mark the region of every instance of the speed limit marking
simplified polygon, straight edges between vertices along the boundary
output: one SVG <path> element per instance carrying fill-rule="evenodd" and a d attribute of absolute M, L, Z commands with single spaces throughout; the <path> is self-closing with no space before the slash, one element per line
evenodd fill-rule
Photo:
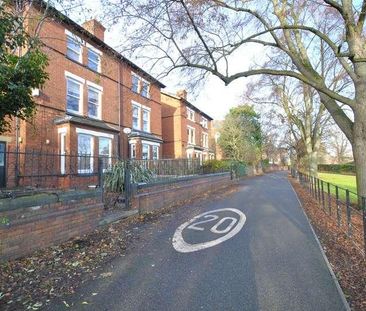
<path fill-rule="evenodd" d="M 172 244 L 176 251 L 184 253 L 194 252 L 215 246 L 231 238 L 240 232 L 246 221 L 246 215 L 239 210 L 232 208 L 223 208 L 214 210 L 200 214 L 179 226 L 176 230 L 172 240 Z M 183 237 L 183 230 L 193 230 L 198 232 L 202 232 L 208 230 L 216 235 L 222 235 L 219 237 L 209 241 L 193 244 L 186 242 Z M 217 214 L 220 212 L 227 212 L 224 214 L 230 214 L 230 216 L 221 217 Z M 209 229 L 205 229 L 203 224 L 211 223 L 212 225 Z"/>

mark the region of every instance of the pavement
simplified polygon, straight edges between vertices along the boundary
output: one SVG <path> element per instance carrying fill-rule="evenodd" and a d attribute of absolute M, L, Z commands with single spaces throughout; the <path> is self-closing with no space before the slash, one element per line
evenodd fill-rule
<path fill-rule="evenodd" d="M 347 310 L 344 300 L 334 281 L 307 219 L 284 172 L 278 172 L 241 181 L 238 191 L 215 200 L 206 200 L 202 203 L 181 207 L 160 218 L 158 224 L 149 225 L 140 233 L 141 237 L 131 246 L 123 257 L 117 258 L 103 270 L 110 276 L 90 281 L 80 287 L 73 296 L 64 298 L 71 307 L 67 308 L 62 301 L 55 301 L 47 308 L 51 310 L 157 310 L 161 311 L 170 310 L 302 310 Z M 203 213 L 207 213 L 197 218 L 192 218 Z"/>

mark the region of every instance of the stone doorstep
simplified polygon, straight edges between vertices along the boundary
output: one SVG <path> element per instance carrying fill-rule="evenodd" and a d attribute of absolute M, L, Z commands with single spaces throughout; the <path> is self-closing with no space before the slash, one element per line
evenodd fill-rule
<path fill-rule="evenodd" d="M 134 215 L 138 214 L 138 210 L 112 210 L 110 211 L 105 211 L 102 216 L 100 221 L 99 222 L 98 226 L 103 226 L 117 221 Z"/>

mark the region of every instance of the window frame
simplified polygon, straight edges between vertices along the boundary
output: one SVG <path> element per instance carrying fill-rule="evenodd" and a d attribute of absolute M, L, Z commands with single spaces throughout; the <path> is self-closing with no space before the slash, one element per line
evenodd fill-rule
<path fill-rule="evenodd" d="M 148 81 L 144 79 L 139 75 L 132 71 L 131 72 L 131 90 L 136 93 L 146 98 L 150 98 L 150 89 L 151 83 Z M 134 82 L 134 78 L 135 80 L 136 78 L 137 84 L 132 82 Z M 143 89 L 146 89 L 146 94 L 144 93 Z"/>
<path fill-rule="evenodd" d="M 158 160 L 159 158 L 159 146 L 157 145 L 152 145 L 152 159 L 154 160 Z M 155 154 L 156 151 L 156 157 L 155 157 L 154 153 Z"/>
<path fill-rule="evenodd" d="M 188 107 L 187 108 L 187 119 L 191 121 L 195 122 L 195 111 L 192 109 Z"/>
<path fill-rule="evenodd" d="M 188 138 L 187 140 L 188 144 L 195 145 L 196 138 L 195 135 L 195 128 L 191 126 L 187 126 L 187 130 L 188 130 L 187 134 Z M 191 141 L 191 134 L 188 132 L 192 131 L 193 135 L 192 134 L 193 138 L 193 141 Z"/>
<path fill-rule="evenodd" d="M 95 71 L 99 73 L 101 72 L 101 57 L 100 53 L 93 48 L 89 46 L 88 45 L 87 58 L 87 66 L 90 70 Z M 95 64 L 95 61 L 89 58 L 89 52 L 94 53 L 98 58 L 98 60 L 96 64 L 97 65 L 97 69 L 96 70 L 89 65 L 90 62 Z"/>
<path fill-rule="evenodd" d="M 131 90 L 136 93 L 139 93 L 140 89 L 140 77 L 136 74 L 132 72 L 131 75 Z M 134 81 L 134 77 L 137 81 L 136 87 L 136 91 L 134 88 L 135 84 L 133 83 Z"/>
<path fill-rule="evenodd" d="M 150 83 L 147 81 L 141 78 L 140 78 L 141 80 L 141 84 L 140 95 L 146 98 L 150 98 Z M 144 86 L 145 84 L 146 88 L 146 94 L 143 94 Z"/>
<path fill-rule="evenodd" d="M 77 136 L 77 144 L 78 150 L 77 148 L 78 160 L 77 164 L 78 166 L 78 174 L 93 174 L 94 170 L 94 136 L 89 134 L 82 133 L 78 133 Z M 79 137 L 82 136 L 89 137 L 90 139 L 90 147 L 91 151 L 89 157 L 90 169 L 80 169 L 79 162 L 80 156 L 82 156 L 83 155 L 79 153 Z"/>
<path fill-rule="evenodd" d="M 60 157 L 60 173 L 61 175 L 65 175 L 66 173 L 66 149 L 67 141 L 66 143 L 67 135 L 67 128 L 59 128 L 58 131 L 59 139 L 60 145 L 59 143 Z"/>
<path fill-rule="evenodd" d="M 145 143 L 142 143 L 141 148 L 141 158 L 142 160 L 150 160 L 150 145 Z M 144 156 L 144 147 L 147 147 L 147 158 L 145 159 Z"/>
<path fill-rule="evenodd" d="M 137 148 L 136 143 L 130 143 L 130 158 L 132 159 L 136 159 L 137 155 Z"/>
<path fill-rule="evenodd" d="M 142 131 L 146 132 L 150 132 L 150 113 L 151 113 L 150 109 L 145 108 L 147 107 L 142 107 L 141 119 L 142 123 L 142 128 L 141 126 Z M 147 120 L 144 120 L 144 113 L 147 113 Z M 144 122 L 147 122 L 147 129 L 145 130 L 144 126 Z"/>
<path fill-rule="evenodd" d="M 72 33 L 68 31 L 66 33 L 66 57 L 71 60 L 74 61 L 81 63 L 82 63 L 83 49 L 83 41 L 78 37 Z M 80 51 L 79 52 L 69 46 L 69 40 L 73 41 L 74 43 L 80 47 Z M 78 54 L 78 59 L 75 59 L 71 57 L 68 53 L 69 49 L 70 50 L 76 54 Z"/>
<path fill-rule="evenodd" d="M 87 81 L 87 91 L 88 109 L 88 117 L 96 119 L 102 119 L 102 97 L 103 89 L 97 85 L 95 85 Z M 91 90 L 97 93 L 98 100 L 97 109 L 97 116 L 94 116 L 90 114 L 89 103 L 89 90 Z"/>
<path fill-rule="evenodd" d="M 141 130 L 141 105 L 134 103 L 132 103 L 132 129 L 139 130 Z M 137 127 L 134 126 L 134 108 L 138 109 L 137 110 Z"/>
<path fill-rule="evenodd" d="M 69 112 L 78 114 L 82 114 L 83 112 L 83 87 L 84 83 L 72 76 L 68 75 L 66 75 L 66 111 Z M 68 108 L 68 97 L 70 96 L 75 98 L 74 96 L 70 95 L 69 94 L 69 81 L 70 81 L 78 85 L 79 87 L 79 98 L 78 109 L 77 111 L 72 109 Z"/>
<path fill-rule="evenodd" d="M 204 132 L 202 134 L 202 146 L 206 148 L 208 148 L 208 133 Z"/>
<path fill-rule="evenodd" d="M 201 123 L 202 127 L 208 129 L 208 119 L 202 116 L 201 119 Z"/>
<path fill-rule="evenodd" d="M 106 171 L 108 168 L 109 167 L 111 167 L 112 161 L 112 139 L 108 137 L 103 136 L 99 136 L 98 139 L 98 154 L 99 158 L 105 156 L 103 157 L 107 157 L 99 152 L 101 152 L 100 145 L 101 147 L 100 141 L 103 140 L 103 139 L 108 141 L 108 157 L 107 155 L 108 162 L 107 160 L 108 167 L 106 168 L 103 168 L 103 171 Z"/>

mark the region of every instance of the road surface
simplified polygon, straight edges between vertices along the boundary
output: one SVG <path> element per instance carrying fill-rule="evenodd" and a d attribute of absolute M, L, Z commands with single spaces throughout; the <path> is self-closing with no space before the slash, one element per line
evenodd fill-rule
<path fill-rule="evenodd" d="M 94 280 L 79 288 L 74 296 L 65 297 L 69 304 L 73 304 L 72 310 L 157 310 L 161 311 L 168 310 L 293 310 L 329 310 L 334 311 L 346 309 L 306 218 L 303 213 L 295 194 L 284 173 L 279 172 L 241 181 L 239 191 L 217 200 L 213 200 L 177 209 L 167 216 L 162 216 L 159 225 L 152 226 L 141 233 L 142 237 L 128 251 L 124 257 L 116 259 L 111 266 L 106 267 L 105 272 L 111 272 L 111 277 Z M 50 306 L 49 310 L 65 310 L 65 305 L 56 302 Z M 203 213 L 199 218 L 192 218 Z"/>

